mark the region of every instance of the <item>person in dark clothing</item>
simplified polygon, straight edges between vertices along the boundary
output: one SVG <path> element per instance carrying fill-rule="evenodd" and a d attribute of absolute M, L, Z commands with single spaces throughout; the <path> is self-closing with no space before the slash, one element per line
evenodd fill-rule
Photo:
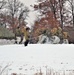
<path fill-rule="evenodd" d="M 25 28 L 24 26 L 21 31 L 23 33 L 23 37 L 20 42 L 25 38 L 24 46 L 27 46 L 29 42 L 29 32 L 30 28 L 28 27 Z"/>
<path fill-rule="evenodd" d="M 27 46 L 29 42 L 29 40 L 27 40 L 24 42 L 24 46 Z"/>
<path fill-rule="evenodd" d="M 24 33 L 25 39 L 27 41 L 24 42 L 24 46 L 27 46 L 29 42 L 29 36 L 30 38 L 29 32 L 30 28 L 28 27 L 27 27 Z"/>
<path fill-rule="evenodd" d="M 17 44 L 18 43 L 17 38 L 20 37 L 20 28 L 19 25 L 16 29 L 15 34 L 15 44 Z"/>

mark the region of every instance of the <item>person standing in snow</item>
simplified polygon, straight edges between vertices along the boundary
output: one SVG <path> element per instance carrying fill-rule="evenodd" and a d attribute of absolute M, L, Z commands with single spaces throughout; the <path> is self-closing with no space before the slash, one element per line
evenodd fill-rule
<path fill-rule="evenodd" d="M 25 46 L 27 46 L 29 42 L 30 35 L 29 32 L 30 28 L 28 27 L 27 27 L 22 30 L 22 31 L 24 35 L 25 40 L 24 45 Z"/>
<path fill-rule="evenodd" d="M 19 25 L 16 29 L 15 34 L 15 44 L 20 43 L 18 41 L 20 40 L 20 36 L 21 34 Z"/>

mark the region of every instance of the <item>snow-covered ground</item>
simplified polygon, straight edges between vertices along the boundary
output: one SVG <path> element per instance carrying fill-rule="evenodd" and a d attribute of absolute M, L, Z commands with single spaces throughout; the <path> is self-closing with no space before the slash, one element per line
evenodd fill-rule
<path fill-rule="evenodd" d="M 0 66 L 2 66 L 2 67 L 8 64 L 12 64 L 7 68 L 6 72 L 4 71 L 6 74 L 7 71 L 9 75 L 12 73 L 19 73 L 17 74 L 22 73 L 28 75 L 33 75 L 41 69 L 44 74 L 42 75 L 47 75 L 45 74 L 46 72 L 46 68 L 51 69 L 53 69 L 57 71 L 66 70 L 71 71 L 69 70 L 74 70 L 74 45 L 70 45 L 69 43 L 69 45 L 63 44 L 59 45 L 61 44 L 57 45 L 45 44 L 30 44 L 26 47 L 24 47 L 23 43 L 22 45 L 18 45 L 14 44 L 16 45 L 4 45 L 0 46 Z"/>
<path fill-rule="evenodd" d="M 13 44 L 15 43 L 15 40 L 13 38 L 12 40 L 0 39 L 0 45 L 2 45 Z"/>

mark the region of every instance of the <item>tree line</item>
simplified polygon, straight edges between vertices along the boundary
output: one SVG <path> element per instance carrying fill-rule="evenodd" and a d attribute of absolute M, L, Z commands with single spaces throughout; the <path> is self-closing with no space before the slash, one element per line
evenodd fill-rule
<path fill-rule="evenodd" d="M 33 32 L 35 32 L 32 34 L 35 34 L 37 33 L 39 29 L 44 28 L 46 28 L 46 30 L 54 28 L 57 28 L 58 26 L 61 27 L 62 31 L 61 33 L 63 33 L 63 31 L 65 31 L 69 33 L 69 39 L 72 41 L 74 41 L 73 37 L 72 39 L 72 34 L 74 37 L 73 33 L 74 35 L 74 4 L 73 6 L 74 0 L 37 0 L 37 4 L 34 5 L 34 10 L 38 12 L 39 12 L 36 20 L 35 23 Z M 38 35 L 34 35 L 36 36 Z"/>
<path fill-rule="evenodd" d="M 0 25 L 4 26 L 5 27 L 11 29 L 15 34 L 15 30 L 17 26 L 21 26 L 20 27 L 23 25 L 24 27 L 26 25 L 26 21 L 25 20 L 28 16 L 29 10 L 30 9 L 18 0 L 0 0 Z"/>

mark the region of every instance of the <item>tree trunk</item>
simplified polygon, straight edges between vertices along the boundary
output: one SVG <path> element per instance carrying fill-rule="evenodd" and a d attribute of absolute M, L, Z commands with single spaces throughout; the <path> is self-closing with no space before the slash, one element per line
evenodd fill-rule
<path fill-rule="evenodd" d="M 61 43 L 63 43 L 63 2 L 62 4 L 61 0 L 59 0 L 60 12 L 60 17 L 61 21 L 60 19 L 62 31 Z"/>
<path fill-rule="evenodd" d="M 53 5 L 52 0 L 50 0 L 51 5 L 51 9 L 54 15 L 55 20 L 56 18 L 56 7 L 55 9 L 56 4 L 55 0 L 54 0 L 54 4 Z"/>
<path fill-rule="evenodd" d="M 73 30 L 74 28 L 74 14 L 73 16 Z"/>

